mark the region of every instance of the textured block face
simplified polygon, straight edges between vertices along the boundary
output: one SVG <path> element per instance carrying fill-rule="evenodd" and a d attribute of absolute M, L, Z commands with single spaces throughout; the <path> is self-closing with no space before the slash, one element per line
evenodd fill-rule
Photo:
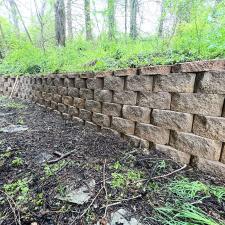
<path fill-rule="evenodd" d="M 71 78 L 65 78 L 64 81 L 64 85 L 67 87 L 74 87 L 75 83 L 75 79 Z"/>
<path fill-rule="evenodd" d="M 134 121 L 145 123 L 149 123 L 150 121 L 150 114 L 151 110 L 148 108 L 141 107 L 137 106 L 124 105 L 123 108 L 122 112 L 123 114 L 123 118 L 128 119 Z"/>
<path fill-rule="evenodd" d="M 72 116 L 76 116 L 74 117 L 78 116 L 79 112 L 78 108 L 77 108 L 73 106 L 69 106 L 68 109 L 68 114 Z"/>
<path fill-rule="evenodd" d="M 109 90 L 122 91 L 124 88 L 124 78 L 118 77 L 105 77 L 104 80 L 104 89 Z"/>
<path fill-rule="evenodd" d="M 85 100 L 81 98 L 76 98 L 75 96 L 74 101 L 74 106 L 76 106 L 78 108 L 84 108 L 85 104 Z"/>
<path fill-rule="evenodd" d="M 153 77 L 151 76 L 129 76 L 128 78 L 127 76 L 126 85 L 126 89 L 132 91 L 152 91 L 153 81 Z"/>
<path fill-rule="evenodd" d="M 169 141 L 169 130 L 159 127 L 149 124 L 137 123 L 136 130 L 135 129 L 135 134 L 139 137 L 143 139 L 145 139 L 151 142 L 153 142 L 159 144 L 167 144 Z"/>
<path fill-rule="evenodd" d="M 225 94 L 225 72 L 205 72 L 203 76 L 199 83 L 199 85 L 197 91 L 200 92 L 204 93 L 221 94 Z"/>
<path fill-rule="evenodd" d="M 68 89 L 68 95 L 72 97 L 79 97 L 79 90 L 80 89 L 71 87 L 69 88 Z"/>
<path fill-rule="evenodd" d="M 97 89 L 102 89 L 103 87 L 103 79 L 99 78 L 90 78 L 86 80 L 88 90 L 89 89 L 94 89 L 92 90 Z"/>
<path fill-rule="evenodd" d="M 84 99 L 87 99 L 92 100 L 94 95 L 93 92 L 93 90 L 81 88 L 80 91 L 80 97 Z"/>
<path fill-rule="evenodd" d="M 107 116 L 103 114 L 99 113 L 93 113 L 92 120 L 94 123 L 100 126 L 105 127 L 109 127 L 110 125 L 110 118 Z"/>
<path fill-rule="evenodd" d="M 94 90 L 94 100 L 102 102 L 111 102 L 112 100 L 112 91 L 108 90 Z"/>
<path fill-rule="evenodd" d="M 112 119 L 112 123 L 111 128 L 114 129 L 119 132 L 126 134 L 134 134 L 135 123 L 132 121 L 131 121 L 117 117 L 113 117 Z"/>
<path fill-rule="evenodd" d="M 80 112 L 79 117 L 84 120 L 91 121 L 92 113 L 89 111 L 84 109 L 80 109 Z"/>
<path fill-rule="evenodd" d="M 136 103 L 137 97 L 137 93 L 132 91 L 125 91 L 123 92 L 115 92 L 113 98 L 113 102 L 116 103 L 120 104 L 135 105 Z"/>
<path fill-rule="evenodd" d="M 128 68 L 130 69 L 126 69 L 118 70 L 114 71 L 114 75 L 117 76 L 130 76 L 138 74 L 137 73 L 137 69 L 135 68 Z"/>
<path fill-rule="evenodd" d="M 78 88 L 86 88 L 86 84 L 85 79 L 84 79 L 77 77 L 75 79 L 75 87 Z"/>
<path fill-rule="evenodd" d="M 162 152 L 170 157 L 170 158 L 179 163 L 186 164 L 188 165 L 190 161 L 191 155 L 187 153 L 179 151 L 178 150 L 166 145 L 162 145 L 156 144 L 155 147 L 158 151 Z"/>
<path fill-rule="evenodd" d="M 223 144 L 222 152 L 221 157 L 221 162 L 225 164 L 225 144 Z"/>
<path fill-rule="evenodd" d="M 206 138 L 201 137 L 193 134 L 188 133 L 176 132 L 172 132 L 170 143 L 171 146 L 181 151 L 203 158 L 214 160 L 219 160 L 222 146 L 222 142 L 217 141 Z"/>
<path fill-rule="evenodd" d="M 89 110 L 87 111 L 97 112 L 101 112 L 101 103 L 96 101 L 91 100 L 87 100 L 85 103 L 85 109 Z"/>
<path fill-rule="evenodd" d="M 201 158 L 198 158 L 197 162 L 196 164 L 198 169 L 202 171 L 207 172 L 209 173 L 225 179 L 225 164 L 218 162 L 205 159 Z"/>
<path fill-rule="evenodd" d="M 72 120 L 74 124 L 80 126 L 84 125 L 84 120 L 78 117 L 72 117 Z"/>
<path fill-rule="evenodd" d="M 171 71 L 171 66 L 150 66 L 146 67 L 141 67 L 140 70 L 140 74 L 143 75 L 155 75 L 159 74 L 162 75 L 166 75 L 170 73 Z"/>
<path fill-rule="evenodd" d="M 58 110 L 62 113 L 67 113 L 68 109 L 67 111 L 67 106 L 61 103 L 58 103 Z"/>
<path fill-rule="evenodd" d="M 152 124 L 157 125 L 155 126 L 163 127 L 169 129 L 178 131 L 182 131 L 191 132 L 193 119 L 193 115 L 186 113 L 176 112 L 168 110 L 162 110 L 154 109 L 152 113 Z"/>
<path fill-rule="evenodd" d="M 63 87 L 59 86 L 58 89 L 58 94 L 62 95 L 63 96 L 68 95 L 68 88 L 67 87 Z"/>
<path fill-rule="evenodd" d="M 70 96 L 64 96 L 62 97 L 62 101 L 65 105 L 69 105 L 72 106 L 73 104 L 73 98 Z"/>
<path fill-rule="evenodd" d="M 193 132 L 193 133 L 198 135 L 204 137 L 221 141 L 225 142 L 225 118 L 221 117 L 215 117 L 201 116 L 197 115 L 194 117 Z"/>
<path fill-rule="evenodd" d="M 164 76 L 158 75 L 154 77 L 154 92 L 178 92 L 191 93 L 194 91 L 195 77 L 197 75 L 190 73 L 184 73 L 180 74 L 172 74 Z"/>
<path fill-rule="evenodd" d="M 163 109 L 170 109 L 171 97 L 170 93 L 164 92 L 153 93 L 149 92 L 140 92 L 139 106 L 152 108 Z"/>
<path fill-rule="evenodd" d="M 95 124 L 89 121 L 85 121 L 85 127 L 89 128 L 90 129 L 98 131 L 96 130 L 98 130 L 98 126 Z"/>
<path fill-rule="evenodd" d="M 56 86 L 63 86 L 64 82 L 62 78 L 57 77 L 53 79 L 53 84 Z"/>
<path fill-rule="evenodd" d="M 122 106 L 118 104 L 112 103 L 105 103 L 104 101 L 102 108 L 102 113 L 107 115 L 114 116 L 120 116 L 122 111 Z"/>
<path fill-rule="evenodd" d="M 112 129 L 106 127 L 102 127 L 101 131 L 102 131 L 103 134 L 109 135 L 113 135 L 119 137 L 120 137 L 120 133 Z"/>
<path fill-rule="evenodd" d="M 171 108 L 171 110 L 190 113 L 195 114 L 217 116 L 221 116 L 223 107 L 224 97 L 221 95 L 210 94 L 190 93 L 182 93 L 178 94 L 174 94 L 172 97 Z"/>

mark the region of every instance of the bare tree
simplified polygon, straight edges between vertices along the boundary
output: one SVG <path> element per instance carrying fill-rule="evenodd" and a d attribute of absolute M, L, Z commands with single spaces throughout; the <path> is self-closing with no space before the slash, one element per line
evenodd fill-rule
<path fill-rule="evenodd" d="M 36 0 L 34 0 L 35 8 L 37 17 L 40 25 L 41 37 L 41 46 L 44 52 L 45 52 L 45 47 L 44 32 L 44 24 L 43 19 L 45 7 L 46 2 L 44 1 L 42 1 L 42 4 L 41 9 L 39 12 Z"/>
<path fill-rule="evenodd" d="M 15 5 L 15 1 L 13 0 L 7 0 L 8 4 L 9 2 L 10 10 L 9 8 L 10 12 L 10 17 L 12 20 L 12 22 L 16 30 L 17 37 L 18 37 L 20 32 L 19 28 L 18 13 Z"/>
<path fill-rule="evenodd" d="M 165 18 L 165 4 L 166 0 L 162 0 L 161 5 L 161 13 L 159 21 L 158 34 L 159 37 L 162 37 L 163 33 L 164 24 Z"/>
<path fill-rule="evenodd" d="M 57 45 L 60 46 L 65 46 L 66 36 L 66 31 L 65 26 L 66 21 L 65 16 L 65 9 L 64 0 L 56 0 L 55 7 L 55 29 Z"/>
<path fill-rule="evenodd" d="M 92 32 L 91 20 L 90 9 L 90 0 L 84 0 L 84 4 L 85 18 L 85 22 L 86 34 L 86 38 L 87 40 L 91 40 L 93 39 Z"/>
<path fill-rule="evenodd" d="M 138 4 L 138 0 L 130 0 L 130 37 L 134 39 L 136 39 L 138 35 L 137 30 L 137 18 Z"/>
<path fill-rule="evenodd" d="M 108 10 L 107 8 L 108 14 L 107 12 L 108 16 L 108 33 L 109 39 L 111 39 L 115 38 L 115 0 L 108 0 Z"/>
<path fill-rule="evenodd" d="M 127 16 L 128 12 L 127 14 L 128 8 L 128 0 L 125 0 L 125 6 L 124 4 L 125 14 L 125 22 L 124 20 L 125 24 L 125 35 L 127 35 Z"/>
<path fill-rule="evenodd" d="M 72 21 L 72 0 L 67 0 L 67 24 L 68 34 L 68 38 L 71 39 L 73 38 L 73 34 Z"/>

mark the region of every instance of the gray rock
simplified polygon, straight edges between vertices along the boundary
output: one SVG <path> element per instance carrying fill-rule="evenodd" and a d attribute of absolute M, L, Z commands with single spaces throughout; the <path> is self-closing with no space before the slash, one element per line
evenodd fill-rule
<path fill-rule="evenodd" d="M 42 164 L 48 161 L 49 160 L 51 160 L 49 159 L 53 156 L 52 155 L 45 152 L 40 153 L 36 158 L 35 156 L 35 162 L 39 162 L 37 163 Z"/>
<path fill-rule="evenodd" d="M 10 125 L 6 127 L 0 129 L 0 134 L 1 132 L 6 133 L 13 133 L 20 132 L 28 130 L 28 127 L 23 125 Z"/>
<path fill-rule="evenodd" d="M 142 225 L 142 223 L 137 220 L 137 219 L 133 217 L 131 213 L 125 209 L 122 208 L 117 211 L 111 214 L 111 219 L 109 223 L 106 224 L 109 225 Z M 99 225 L 99 221 L 98 223 L 95 225 Z"/>
<path fill-rule="evenodd" d="M 92 179 L 90 180 L 86 182 L 84 182 L 88 184 L 75 189 L 74 188 L 73 186 L 67 186 L 64 196 L 56 195 L 56 198 L 60 200 L 65 201 L 76 204 L 81 205 L 85 203 L 90 199 L 93 194 L 93 193 L 95 186 L 95 181 L 96 180 Z"/>

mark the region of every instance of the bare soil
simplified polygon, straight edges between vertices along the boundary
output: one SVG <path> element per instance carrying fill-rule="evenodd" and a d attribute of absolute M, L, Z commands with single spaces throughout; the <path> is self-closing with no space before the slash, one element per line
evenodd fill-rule
<path fill-rule="evenodd" d="M 176 200 L 173 194 L 168 193 L 166 187 L 171 181 L 180 177 L 186 177 L 192 180 L 198 180 L 207 184 L 225 186 L 225 181 L 188 167 L 170 176 L 155 179 L 151 178 L 171 173 L 182 167 L 162 154 L 152 151 L 147 155 L 142 149 L 136 149 L 129 146 L 127 142 L 115 136 L 104 135 L 95 131 L 74 125 L 73 122 L 62 119 L 60 115 L 28 102 L 21 102 L 26 107 L 5 107 L 3 103 L 0 108 L 0 113 L 11 113 L 1 117 L 0 124 L 2 128 L 9 123 L 27 125 L 29 130 L 10 134 L 6 133 L 0 133 L 0 155 L 10 151 L 10 156 L 6 156 L 0 168 L 0 225 L 21 224 L 25 225 L 34 222 L 40 225 L 96 224 L 106 214 L 106 219 L 100 222 L 104 225 L 109 218 L 111 213 L 120 208 L 129 209 L 135 217 L 141 218 L 147 224 L 163 224 L 160 220 L 154 219 L 155 208 L 164 206 L 169 203 L 173 204 Z M 56 195 L 64 191 L 65 187 L 69 185 L 82 186 L 90 179 L 94 179 L 96 183 L 92 196 L 89 201 L 82 205 L 73 204 L 56 199 Z M 196 203 L 204 212 L 217 221 L 225 222 L 225 202 L 218 203 L 213 197 L 205 198 L 201 203 Z M 20 202 L 19 197 L 23 191 L 16 189 L 13 195 L 8 194 L 4 185 L 13 183 L 23 179 L 27 179 L 29 188 L 26 199 Z M 54 151 L 65 153 L 75 149 L 73 154 L 56 164 L 50 165 L 40 162 L 44 155 L 51 156 L 51 159 L 55 158 Z M 128 173 L 132 176 L 132 171 L 137 171 L 133 178 L 129 177 L 116 179 L 115 176 Z M 19 157 L 23 163 L 14 163 Z M 106 204 L 110 205 L 105 213 Z M 105 182 L 106 192 L 103 188 Z"/>

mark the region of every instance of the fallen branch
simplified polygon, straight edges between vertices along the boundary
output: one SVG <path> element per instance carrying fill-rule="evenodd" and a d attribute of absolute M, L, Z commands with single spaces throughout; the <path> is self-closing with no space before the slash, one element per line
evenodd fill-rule
<path fill-rule="evenodd" d="M 47 161 L 48 164 L 52 164 L 56 163 L 61 160 L 69 156 L 78 150 L 75 149 L 69 152 L 64 154 L 65 153 L 61 153 L 57 151 L 54 152 L 55 155 L 60 156 L 56 159 L 55 159 Z M 75 157 L 81 158 L 81 156 L 77 156 Z"/>
<path fill-rule="evenodd" d="M 110 204 L 109 204 L 105 206 L 100 208 L 102 209 L 107 207 L 107 208 L 121 204 L 124 202 L 125 202 L 139 198 L 143 197 L 141 196 L 143 195 L 139 195 L 137 196 L 125 199 L 123 199 L 120 201 Z"/>
<path fill-rule="evenodd" d="M 18 81 L 18 74 L 15 81 L 15 82 L 13 86 L 12 91 L 9 97 L 11 99 L 13 95 L 13 93 L 17 85 Z"/>

